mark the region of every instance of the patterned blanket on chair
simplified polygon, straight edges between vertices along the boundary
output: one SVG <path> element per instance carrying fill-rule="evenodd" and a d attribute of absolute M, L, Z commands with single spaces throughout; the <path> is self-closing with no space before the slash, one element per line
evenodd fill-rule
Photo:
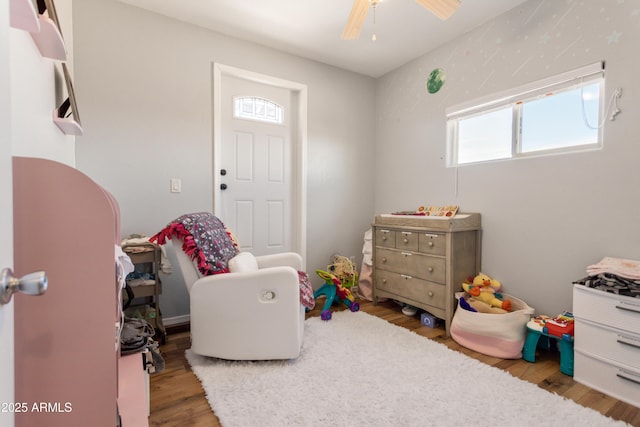
<path fill-rule="evenodd" d="M 183 215 L 170 223 L 161 231 L 149 239 L 152 242 L 156 242 L 160 245 L 164 245 L 167 239 L 178 238 L 182 240 L 182 249 L 195 262 L 201 274 L 206 275 L 225 273 L 229 272 L 228 261 L 240 251 L 220 219 L 207 212 Z"/>
<path fill-rule="evenodd" d="M 238 246 L 220 219 L 207 212 L 183 215 L 170 223 L 163 229 L 148 240 L 164 246 L 166 241 L 176 237 L 183 241 L 182 249 L 196 264 L 200 273 L 204 276 L 229 272 L 228 261 L 239 253 Z M 306 273 L 298 271 L 300 290 L 300 301 L 303 306 L 309 309 L 314 309 L 315 301 L 313 297 L 313 289 Z"/>

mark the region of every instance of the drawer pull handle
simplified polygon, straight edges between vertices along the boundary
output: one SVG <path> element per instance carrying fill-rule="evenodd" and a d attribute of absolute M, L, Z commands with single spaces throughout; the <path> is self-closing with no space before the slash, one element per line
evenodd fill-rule
<path fill-rule="evenodd" d="M 387 258 L 384 257 L 380 260 L 382 260 L 382 263 L 386 263 L 387 262 Z"/>
<path fill-rule="evenodd" d="M 640 376 L 637 375 L 633 373 L 620 369 L 616 375 L 618 377 L 637 384 L 640 384 Z M 626 376 L 629 375 L 631 376 Z"/>
<path fill-rule="evenodd" d="M 433 297 L 434 295 L 435 294 L 431 291 L 429 291 L 428 294 L 429 297 Z"/>
<path fill-rule="evenodd" d="M 434 245 L 435 244 L 431 241 L 429 241 L 428 244 L 429 247 L 433 247 Z"/>
<path fill-rule="evenodd" d="M 428 272 L 432 273 L 434 271 L 433 267 L 428 267 Z"/>
<path fill-rule="evenodd" d="M 387 240 L 387 236 L 386 235 L 382 237 L 382 240 L 385 241 Z"/>
<path fill-rule="evenodd" d="M 409 240 L 405 238 L 404 240 L 403 238 L 403 242 L 406 244 L 410 241 Z"/>
<path fill-rule="evenodd" d="M 412 276 L 404 275 L 405 274 L 400 274 L 400 276 L 406 280 L 408 280 L 412 279 Z"/>
<path fill-rule="evenodd" d="M 382 283 L 385 284 L 387 283 L 387 279 L 382 279 Z"/>
<path fill-rule="evenodd" d="M 635 312 L 636 313 L 640 313 L 640 306 L 628 304 L 621 302 L 620 305 L 616 305 L 616 308 L 627 311 Z"/>
<path fill-rule="evenodd" d="M 402 252 L 401 253 L 402 255 L 406 257 L 411 256 L 412 256 L 412 253 Z"/>
<path fill-rule="evenodd" d="M 626 337 L 622 335 L 618 335 L 617 342 L 626 345 L 636 348 L 640 348 L 640 340 L 634 339 L 635 338 Z"/>

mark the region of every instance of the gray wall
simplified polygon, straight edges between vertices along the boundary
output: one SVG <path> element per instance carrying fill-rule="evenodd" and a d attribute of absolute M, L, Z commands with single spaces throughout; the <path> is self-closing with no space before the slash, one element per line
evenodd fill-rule
<path fill-rule="evenodd" d="M 123 234 L 138 233 L 151 235 L 181 214 L 212 209 L 212 63 L 216 62 L 308 85 L 308 225 L 307 271 L 324 268 L 333 252 L 357 256 L 360 263 L 363 234 L 369 226 L 373 209 L 373 189 L 375 81 L 370 78 L 228 37 L 111 0 L 81 0 L 73 3 L 75 84 L 85 134 L 76 144 L 76 166 L 114 194 L 120 203 Z M 188 315 L 188 297 L 176 274 L 166 277 L 161 304 L 165 317 Z M 168 192 L 171 177 L 182 178 L 182 192 L 177 194 Z M 313 277 L 316 286 L 320 280 Z"/>
<path fill-rule="evenodd" d="M 376 213 L 425 205 L 457 204 L 465 211 L 481 212 L 483 225 L 482 271 L 502 281 L 505 291 L 527 301 L 538 313 L 553 314 L 572 308 L 571 281 L 585 276 L 585 267 L 607 256 L 640 259 L 640 193 L 637 188 L 640 182 L 639 103 L 640 82 L 632 70 L 638 67 L 637 42 L 640 38 L 640 16 L 637 2 L 532 0 L 426 55 L 378 79 L 376 83 Z M 495 162 L 461 167 L 457 170 L 445 166 L 446 141 L 445 108 L 466 101 L 599 61 L 606 60 L 606 105 L 616 87 L 624 89 L 620 105 L 623 111 L 615 121 L 604 123 L 604 147 L 600 151 Z M 434 68 L 444 68 L 447 82 L 437 94 L 428 94 L 424 88 L 427 77 Z"/>
<path fill-rule="evenodd" d="M 77 167 L 114 193 L 122 205 L 123 233 L 154 233 L 176 216 L 189 211 L 212 209 L 211 162 L 211 63 L 215 61 L 309 85 L 308 242 L 307 270 L 323 267 L 333 251 L 360 257 L 362 236 L 374 214 L 424 205 L 459 204 L 463 210 L 481 212 L 483 220 L 483 271 L 503 281 L 505 291 L 524 299 L 540 313 L 553 314 L 571 308 L 571 281 L 585 276 L 585 267 L 607 256 L 640 259 L 639 195 L 635 187 L 640 180 L 638 135 L 640 124 L 635 124 L 640 104 L 633 101 L 640 88 L 632 70 L 638 67 L 635 42 L 640 37 L 640 17 L 631 2 L 573 1 L 568 2 L 532 0 L 436 50 L 375 80 L 184 24 L 111 0 L 85 0 L 74 3 L 74 49 L 75 78 L 85 133 L 76 145 Z M 604 147 L 600 151 L 488 163 L 451 169 L 445 166 L 445 107 L 586 65 L 599 60 L 606 60 L 606 102 L 617 87 L 624 89 L 617 121 L 604 123 Z M 163 297 L 164 316 L 179 316 L 188 313 L 187 295 L 177 278 L 168 276 Z M 425 91 L 426 76 L 435 68 L 444 68 L 447 80 L 441 92 L 431 95 Z M 170 195 L 167 187 L 171 176 L 183 179 L 183 193 Z"/>

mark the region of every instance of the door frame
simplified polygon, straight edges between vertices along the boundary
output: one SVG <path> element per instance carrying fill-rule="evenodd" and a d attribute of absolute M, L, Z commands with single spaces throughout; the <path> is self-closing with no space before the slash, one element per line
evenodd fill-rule
<path fill-rule="evenodd" d="M 228 76 L 277 87 L 286 89 L 295 95 L 295 106 L 291 113 L 296 116 L 295 125 L 292 131 L 292 146 L 294 151 L 292 158 L 292 182 L 293 186 L 292 203 L 293 210 L 292 215 L 292 233 L 293 251 L 299 253 L 303 260 L 303 271 L 306 266 L 307 210 L 307 173 L 306 169 L 307 159 L 307 104 L 308 94 L 306 85 L 214 62 L 213 67 L 212 85 L 213 113 L 213 157 L 212 161 L 213 201 L 213 213 L 221 213 L 221 197 L 220 186 L 222 179 L 218 172 L 221 168 L 220 162 L 222 146 L 221 128 L 222 124 L 221 114 L 222 102 L 221 91 L 223 77 Z"/>

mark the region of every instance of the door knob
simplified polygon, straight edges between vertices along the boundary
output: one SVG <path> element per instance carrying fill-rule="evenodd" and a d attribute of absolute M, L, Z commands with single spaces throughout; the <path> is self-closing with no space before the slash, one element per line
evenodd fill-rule
<path fill-rule="evenodd" d="M 7 268 L 3 269 L 1 274 L 0 299 L 0 304 L 6 304 L 10 302 L 13 293 L 20 292 L 30 295 L 41 295 L 47 290 L 48 280 L 44 271 L 34 272 L 26 275 L 20 278 L 15 277 L 11 269 Z"/>
<path fill-rule="evenodd" d="M 228 188 L 227 184 L 223 183 L 220 185 L 220 189 L 222 190 L 226 190 Z"/>

